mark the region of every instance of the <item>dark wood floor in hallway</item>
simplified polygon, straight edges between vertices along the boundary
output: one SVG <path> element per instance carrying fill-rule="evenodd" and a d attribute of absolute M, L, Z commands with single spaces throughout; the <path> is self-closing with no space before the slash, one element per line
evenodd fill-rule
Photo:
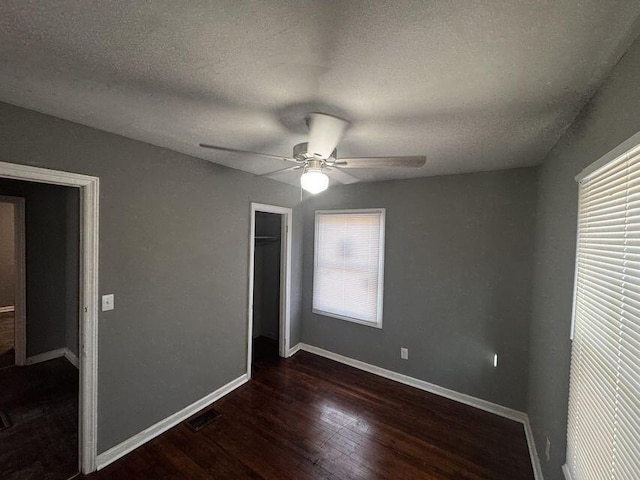
<path fill-rule="evenodd" d="M 184 423 L 179 425 L 105 469 L 88 477 L 92 480 L 113 479 L 269 479 L 277 480 L 334 479 L 531 480 L 533 476 L 523 425 L 305 352 L 300 352 L 290 359 L 262 359 L 255 365 L 253 380 L 212 405 L 220 413 L 213 422 L 198 432 L 192 432 Z"/>
<path fill-rule="evenodd" d="M 9 427 L 0 430 L 0 478 L 4 480 L 66 480 L 78 472 L 78 370 L 63 357 L 25 367 L 12 366 L 0 369 L 0 412 L 8 419 Z"/>

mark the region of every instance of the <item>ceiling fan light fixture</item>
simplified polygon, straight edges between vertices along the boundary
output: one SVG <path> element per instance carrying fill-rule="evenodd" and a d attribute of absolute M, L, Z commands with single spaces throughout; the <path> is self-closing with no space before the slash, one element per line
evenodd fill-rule
<path fill-rule="evenodd" d="M 308 167 L 301 177 L 301 185 L 303 189 L 313 194 L 319 193 L 327 189 L 329 184 L 329 178 L 326 174 L 322 172 L 320 168 Z"/>

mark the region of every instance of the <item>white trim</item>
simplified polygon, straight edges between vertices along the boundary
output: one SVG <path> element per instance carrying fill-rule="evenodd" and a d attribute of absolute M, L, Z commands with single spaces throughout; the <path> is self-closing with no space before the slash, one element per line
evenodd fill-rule
<path fill-rule="evenodd" d="M 288 350 L 287 358 L 288 358 L 296 354 L 301 348 L 301 344 L 299 343 L 293 347 Z"/>
<path fill-rule="evenodd" d="M 254 275 L 255 253 L 255 208 L 254 203 L 251 203 L 250 210 L 250 224 L 249 247 L 248 296 L 247 329 L 247 349 L 246 372 L 248 378 L 250 379 L 252 374 L 253 336 L 253 308 L 254 304 L 253 300 L 254 288 Z"/>
<path fill-rule="evenodd" d="M 78 357 L 70 349 L 66 348 L 64 350 L 64 357 L 73 365 L 77 368 L 79 369 L 80 366 Z"/>
<path fill-rule="evenodd" d="M 382 320 L 374 322 L 358 319 L 358 318 L 341 315 L 334 313 L 314 308 L 312 308 L 312 313 L 319 315 L 342 320 L 361 325 L 368 326 L 373 328 L 382 329 Z M 314 268 L 315 271 L 315 265 Z"/>
<path fill-rule="evenodd" d="M 80 188 L 80 304 L 80 354 L 83 359 L 80 363 L 79 424 L 79 464 L 81 473 L 86 474 L 93 472 L 96 468 L 97 444 L 97 416 L 98 350 L 98 302 L 99 230 L 99 179 L 96 177 L 17 164 L 0 162 L 0 177 L 21 180 Z"/>
<path fill-rule="evenodd" d="M 529 420 L 528 415 L 524 423 L 524 428 L 530 457 L 534 475 L 534 480 L 543 480 L 543 475 L 541 466 L 535 442 L 531 425 Z"/>
<path fill-rule="evenodd" d="M 280 351 L 280 355 L 286 358 L 287 356 L 290 344 L 290 314 L 291 292 L 291 267 L 292 245 L 292 222 L 293 212 L 292 208 L 285 208 L 286 213 L 283 213 L 281 238 L 285 240 L 281 244 L 281 263 L 280 286 L 281 297 L 280 306 L 280 318 L 285 320 L 279 322 Z"/>
<path fill-rule="evenodd" d="M 49 351 L 45 352 L 32 356 L 28 357 L 25 364 L 29 366 L 65 356 L 65 352 L 66 348 L 59 348 Z"/>
<path fill-rule="evenodd" d="M 565 480 L 573 480 L 567 465 L 563 463 L 562 470 Z"/>
<path fill-rule="evenodd" d="M 290 331 L 291 276 L 292 232 L 292 224 L 293 210 L 289 207 L 283 207 L 252 202 L 250 208 L 249 264 L 248 313 L 247 377 L 251 378 L 252 349 L 253 337 L 253 309 L 255 242 L 255 212 L 273 213 L 282 215 L 281 248 L 280 294 L 279 355 L 286 358 L 289 356 Z"/>
<path fill-rule="evenodd" d="M 377 317 L 375 321 L 369 321 L 354 317 L 345 316 L 335 313 L 317 309 L 313 306 L 314 300 L 312 297 L 312 313 L 339 319 L 366 326 L 383 329 L 384 271 L 385 245 L 386 225 L 386 208 L 368 208 L 366 209 L 317 210 L 316 209 L 314 223 L 314 255 L 313 278 L 313 284 L 315 287 L 319 249 L 317 248 L 319 231 L 318 226 L 318 222 L 319 216 L 354 214 L 379 213 L 381 224 L 379 240 L 378 284 L 377 307 Z"/>
<path fill-rule="evenodd" d="M 580 230 L 580 210 L 582 192 L 582 188 L 579 186 L 578 193 L 578 204 L 576 210 L 576 238 L 575 247 L 573 288 L 572 295 L 572 308 L 569 338 L 572 342 L 574 338 L 575 326 L 576 304 L 578 289 L 578 279 L 577 270 L 575 267 L 578 263 L 579 248 L 580 238 L 579 234 Z"/>
<path fill-rule="evenodd" d="M 80 203 L 81 207 L 80 226 L 80 240 L 81 246 L 80 265 L 81 291 L 79 307 L 80 308 L 79 349 L 81 359 L 80 366 L 80 406 L 81 426 L 79 439 L 80 441 L 80 473 L 87 474 L 96 470 L 98 420 L 97 416 L 98 402 L 98 310 L 99 263 L 99 182 L 96 178 L 81 188 Z"/>
<path fill-rule="evenodd" d="M 99 470 L 105 467 L 178 424 L 200 411 L 247 382 L 249 380 L 247 374 L 244 374 L 228 383 L 197 401 L 133 436 L 121 443 L 98 455 L 97 460 L 97 469 Z"/>
<path fill-rule="evenodd" d="M 300 342 L 291 351 L 291 355 L 300 350 L 315 354 L 388 379 L 444 397 L 449 399 L 523 424 L 526 439 L 535 480 L 543 480 L 542 472 L 528 415 L 523 412 L 496 404 L 491 402 L 445 388 L 419 379 L 395 372 L 310 345 Z"/>
<path fill-rule="evenodd" d="M 26 255 L 26 248 L 25 241 L 26 231 L 25 208 L 25 198 L 16 196 L 8 196 L 0 195 L 0 202 L 9 203 L 14 204 L 14 255 L 16 267 L 15 273 L 14 298 L 15 303 L 11 311 L 15 311 L 14 318 L 14 361 L 15 365 L 22 366 L 26 365 Z"/>
<path fill-rule="evenodd" d="M 386 378 L 459 402 L 513 420 L 524 423 L 527 417 L 526 413 L 522 412 L 465 394 L 461 393 L 421 380 L 354 359 L 313 346 L 303 343 L 299 343 L 300 349 L 356 368 Z"/>
<path fill-rule="evenodd" d="M 15 307 L 12 305 L 8 306 L 0 307 L 0 313 L 8 313 L 13 312 L 15 311 Z"/>
<path fill-rule="evenodd" d="M 33 182 L 75 187 L 83 187 L 98 180 L 98 178 L 90 176 L 68 172 L 24 165 L 4 162 L 0 162 L 0 177 L 18 180 L 24 180 Z"/>
<path fill-rule="evenodd" d="M 617 146 L 581 171 L 575 178 L 576 181 L 580 183 L 589 177 L 601 168 L 605 166 L 609 163 L 623 156 L 631 156 L 637 154 L 640 149 L 640 131 Z"/>
<path fill-rule="evenodd" d="M 79 359 L 69 348 L 63 347 L 32 356 L 27 358 L 25 364 L 29 366 L 48 361 L 53 359 L 65 357 L 71 364 L 77 368 L 79 368 Z"/>

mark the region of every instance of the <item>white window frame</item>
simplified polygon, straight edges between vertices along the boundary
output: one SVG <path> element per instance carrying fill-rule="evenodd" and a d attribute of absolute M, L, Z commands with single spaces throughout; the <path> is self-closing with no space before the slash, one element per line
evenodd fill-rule
<path fill-rule="evenodd" d="M 370 208 L 368 209 L 316 210 L 315 212 L 314 233 L 314 254 L 313 277 L 312 304 L 312 313 L 339 319 L 366 326 L 382 329 L 383 318 L 384 277 L 385 237 L 386 225 L 386 208 Z M 321 310 L 313 307 L 314 302 L 316 278 L 318 259 L 318 235 L 319 231 L 318 226 L 319 216 L 329 215 L 367 214 L 368 213 L 379 213 L 381 223 L 379 243 L 378 284 L 377 313 L 377 317 L 375 322 L 368 321 Z"/>

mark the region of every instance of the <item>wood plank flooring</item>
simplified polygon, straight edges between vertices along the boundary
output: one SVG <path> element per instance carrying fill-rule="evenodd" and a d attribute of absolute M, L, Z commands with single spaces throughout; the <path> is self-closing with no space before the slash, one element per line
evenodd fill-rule
<path fill-rule="evenodd" d="M 192 432 L 184 423 L 177 426 L 103 470 L 88 477 L 92 480 L 119 479 L 269 479 L 277 480 L 336 479 L 533 480 L 523 425 L 305 352 L 300 352 L 290 359 L 261 359 L 254 364 L 253 380 L 212 405 L 220 414 L 213 422 L 198 432 Z"/>
<path fill-rule="evenodd" d="M 11 427 L 0 431 L 0 478 L 7 480 L 66 480 L 78 472 L 78 370 L 65 359 L 60 358 L 26 367 L 8 367 L 0 370 L 0 408 L 10 419 Z"/>

